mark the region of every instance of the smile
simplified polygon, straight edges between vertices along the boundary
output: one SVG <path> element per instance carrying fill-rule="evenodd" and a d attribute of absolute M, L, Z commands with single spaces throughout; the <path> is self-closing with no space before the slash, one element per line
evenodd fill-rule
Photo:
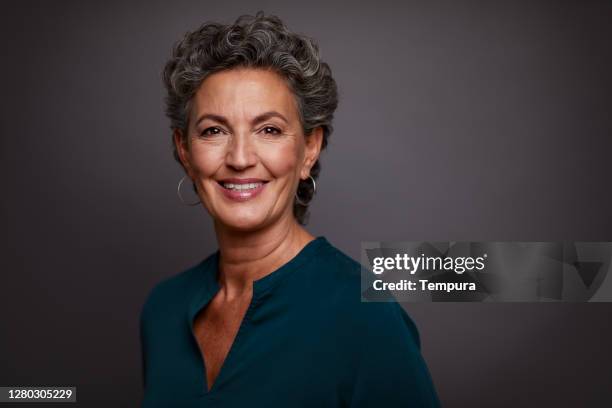
<path fill-rule="evenodd" d="M 264 184 L 265 183 L 261 182 L 259 183 L 235 184 L 231 183 L 221 183 L 224 188 L 234 190 L 238 190 L 240 191 L 254 189 Z"/>
<path fill-rule="evenodd" d="M 225 180 L 217 181 L 217 184 L 220 188 L 224 196 L 230 200 L 241 202 L 252 199 L 259 195 L 268 181 L 248 179 L 240 180 L 234 179 L 232 180 Z"/>

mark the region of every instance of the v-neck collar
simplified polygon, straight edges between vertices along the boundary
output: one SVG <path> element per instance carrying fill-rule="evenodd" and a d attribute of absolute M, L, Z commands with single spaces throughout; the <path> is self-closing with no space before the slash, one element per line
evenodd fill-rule
<path fill-rule="evenodd" d="M 306 261 L 323 245 L 330 245 L 327 239 L 323 236 L 319 236 L 308 243 L 290 260 L 286 263 L 267 275 L 257 280 L 253 281 L 253 298 L 256 299 L 271 290 L 286 275 L 291 271 L 297 269 Z M 220 288 L 217 278 L 220 252 L 218 248 L 210 257 L 200 263 L 199 267 L 201 274 L 202 287 L 193 298 L 190 307 L 190 311 L 193 312 L 193 316 L 217 293 Z"/>
<path fill-rule="evenodd" d="M 318 236 L 303 247 L 297 255 L 283 265 L 267 275 L 253 282 L 253 293 L 251 302 L 236 336 L 213 385 L 209 390 L 203 390 L 201 395 L 210 396 L 218 387 L 218 382 L 222 379 L 221 375 L 227 370 L 226 363 L 231 362 L 230 357 L 236 347 L 242 333 L 242 328 L 249 319 L 251 312 L 260 302 L 264 295 L 270 293 L 284 278 L 310 260 L 317 251 L 322 247 L 330 244 L 324 236 Z M 197 268 L 200 275 L 201 287 L 188 303 L 187 317 L 188 329 L 193 337 L 193 323 L 196 316 L 210 301 L 221 288 L 217 280 L 220 251 L 217 249 L 214 253 L 200 263 Z M 205 363 L 202 359 L 204 381 L 206 382 Z"/>

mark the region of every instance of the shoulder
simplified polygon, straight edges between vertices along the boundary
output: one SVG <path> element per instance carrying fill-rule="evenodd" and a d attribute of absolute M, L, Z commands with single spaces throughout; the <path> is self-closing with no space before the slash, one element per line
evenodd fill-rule
<path fill-rule="evenodd" d="M 410 316 L 388 291 L 378 295 L 381 300 L 375 302 L 362 299 L 362 293 L 369 287 L 367 283 L 370 276 L 363 268 L 361 264 L 331 244 L 325 246 L 321 252 L 319 261 L 327 267 L 319 268 L 318 279 L 325 283 L 334 302 L 333 307 L 339 315 L 339 320 L 345 323 L 348 329 L 362 334 L 364 338 L 373 337 L 383 339 L 390 336 L 402 339 L 420 350 L 420 339 L 417 327 Z"/>
<path fill-rule="evenodd" d="M 201 282 L 203 274 L 206 272 L 206 266 L 211 260 L 214 255 L 213 253 L 204 260 L 190 267 L 163 279 L 154 284 L 147 295 L 141 309 L 141 320 L 151 313 L 155 314 L 169 309 L 170 306 L 180 304 L 183 299 L 189 298 L 199 286 L 197 283 Z"/>
<path fill-rule="evenodd" d="M 323 240 L 319 250 L 316 254 L 316 259 L 317 269 L 322 275 L 317 278 L 333 283 L 356 284 L 360 282 L 361 270 L 361 264 L 333 245 L 328 240 Z"/>
<path fill-rule="evenodd" d="M 350 356 L 347 366 L 350 388 L 350 405 L 357 407 L 384 406 L 406 406 L 439 407 L 437 395 L 426 364 L 421 353 L 421 344 L 419 332 L 413 320 L 391 293 L 387 292 L 379 297 L 374 297 L 380 301 L 368 301 L 361 297 L 369 285 L 371 275 L 368 269 L 333 246 L 321 254 L 323 264 L 331 267 L 323 268 L 315 276 L 326 285 L 318 285 L 317 304 L 322 303 L 336 339 L 342 339 L 342 352 Z M 390 381 L 379 381 L 386 376 Z"/>

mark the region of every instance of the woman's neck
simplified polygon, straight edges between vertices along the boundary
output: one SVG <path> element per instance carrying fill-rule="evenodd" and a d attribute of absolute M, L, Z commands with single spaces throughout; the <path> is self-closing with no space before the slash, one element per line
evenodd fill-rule
<path fill-rule="evenodd" d="M 222 294 L 229 300 L 252 293 L 252 282 L 261 278 L 271 273 L 286 263 L 298 254 L 306 244 L 314 239 L 312 235 L 296 222 L 292 215 L 287 221 L 276 223 L 271 227 L 248 233 L 229 230 L 219 225 L 215 225 L 220 253 L 219 266 L 219 282 Z"/>

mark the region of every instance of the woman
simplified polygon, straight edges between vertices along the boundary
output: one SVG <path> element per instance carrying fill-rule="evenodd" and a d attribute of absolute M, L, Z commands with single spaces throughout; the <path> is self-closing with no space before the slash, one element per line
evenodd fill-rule
<path fill-rule="evenodd" d="M 143 407 L 303 407 L 438 406 L 437 396 L 421 354 L 417 329 L 398 303 L 361 303 L 360 264 L 339 251 L 322 236 L 314 237 L 305 228 L 308 204 L 314 195 L 319 169 L 319 156 L 332 131 L 332 118 L 337 105 L 337 90 L 328 65 L 321 61 L 314 41 L 289 31 L 277 17 L 258 15 L 240 17 L 233 25 L 207 24 L 186 35 L 177 45 L 162 74 L 167 91 L 167 114 L 171 121 L 176 156 L 213 221 L 219 249 L 197 265 L 157 284 L 147 298 L 140 317 L 145 391 Z"/>

